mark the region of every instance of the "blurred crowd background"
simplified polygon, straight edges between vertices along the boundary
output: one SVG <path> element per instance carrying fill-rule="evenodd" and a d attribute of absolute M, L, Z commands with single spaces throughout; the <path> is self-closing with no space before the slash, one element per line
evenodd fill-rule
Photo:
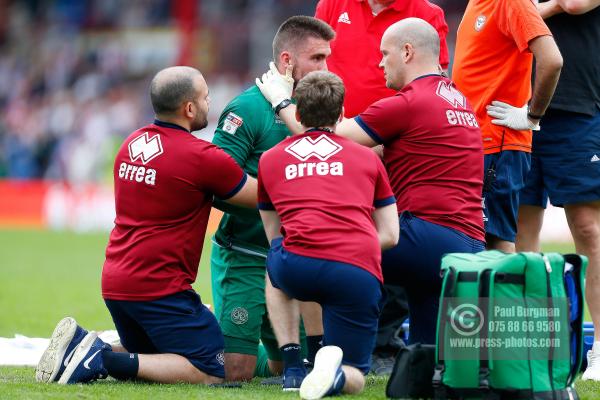
<path fill-rule="evenodd" d="M 316 0 L 0 0 L 0 177 L 19 180 L 38 179 L 64 181 L 72 184 L 93 183 L 112 184 L 111 172 L 114 154 L 124 137 L 153 118 L 147 92 L 149 80 L 157 70 L 170 65 L 183 64 L 198 67 L 205 75 L 211 91 L 210 126 L 201 134 L 210 139 L 220 112 L 229 100 L 246 87 L 265 69 L 271 56 L 271 40 L 278 26 L 286 17 L 299 14 L 314 15 Z M 433 0 L 445 10 L 450 32 L 448 40 L 452 56 L 456 31 L 467 0 Z"/>

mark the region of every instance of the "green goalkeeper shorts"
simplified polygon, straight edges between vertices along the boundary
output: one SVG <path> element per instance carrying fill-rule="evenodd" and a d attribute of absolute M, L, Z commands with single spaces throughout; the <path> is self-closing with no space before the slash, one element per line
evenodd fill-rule
<path fill-rule="evenodd" d="M 248 259 L 247 255 L 213 244 L 211 256 L 211 273 L 213 300 L 215 313 L 225 338 L 225 352 L 253 355 L 257 355 L 259 341 L 262 341 L 270 360 L 281 361 L 281 357 L 278 345 L 269 320 L 265 300 L 265 277 L 266 271 L 264 263 L 260 265 L 239 266 L 239 258 Z M 304 328 L 300 326 L 301 342 L 305 342 Z M 303 353 L 307 346 L 303 346 Z"/>

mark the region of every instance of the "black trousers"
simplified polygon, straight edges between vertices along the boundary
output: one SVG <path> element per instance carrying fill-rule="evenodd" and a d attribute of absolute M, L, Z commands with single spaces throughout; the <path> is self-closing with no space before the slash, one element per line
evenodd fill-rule
<path fill-rule="evenodd" d="M 386 293 L 386 299 L 381 313 L 379 318 L 377 335 L 375 348 L 373 354 L 382 357 L 394 356 L 403 343 L 400 334 L 401 326 L 408 316 L 408 302 L 404 288 L 398 285 L 384 284 L 384 288 Z"/>

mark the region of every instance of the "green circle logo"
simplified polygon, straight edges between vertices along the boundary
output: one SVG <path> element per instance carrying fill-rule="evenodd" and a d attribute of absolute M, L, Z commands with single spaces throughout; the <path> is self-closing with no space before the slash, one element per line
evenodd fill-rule
<path fill-rule="evenodd" d="M 231 318 L 232 322 L 238 325 L 240 325 L 245 324 L 248 320 L 248 312 L 245 308 L 239 307 L 235 307 L 231 312 Z"/>

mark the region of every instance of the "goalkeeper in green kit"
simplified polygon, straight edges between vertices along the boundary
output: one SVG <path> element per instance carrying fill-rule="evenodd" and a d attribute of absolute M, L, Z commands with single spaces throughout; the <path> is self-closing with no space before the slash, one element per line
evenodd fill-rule
<path fill-rule="evenodd" d="M 282 356 L 271 328 L 267 313 L 265 299 L 265 263 L 269 246 L 258 211 L 245 211 L 227 210 L 214 237 L 211 258 L 212 289 L 216 315 L 225 338 L 225 374 L 228 381 L 250 380 L 254 376 L 267 376 L 280 374 L 282 370 Z M 259 158 L 262 154 L 291 134 L 285 124 L 277 117 L 276 112 L 263 96 L 257 86 L 252 86 L 231 101 L 222 112 L 213 141 L 234 159 L 250 175 L 256 178 Z M 275 64 L 280 73 L 285 73 L 287 66 L 293 65 L 293 78 L 296 83 L 309 72 L 327 69 L 326 59 L 331 53 L 329 42 L 336 36 L 331 27 L 318 19 L 306 16 L 296 16 L 288 19 L 280 27 L 273 41 L 273 53 Z M 321 337 L 309 331 L 307 340 L 309 349 L 317 348 Z M 263 342 L 264 348 L 259 347 L 259 341 Z M 279 108 L 286 107 L 285 101 Z"/>

